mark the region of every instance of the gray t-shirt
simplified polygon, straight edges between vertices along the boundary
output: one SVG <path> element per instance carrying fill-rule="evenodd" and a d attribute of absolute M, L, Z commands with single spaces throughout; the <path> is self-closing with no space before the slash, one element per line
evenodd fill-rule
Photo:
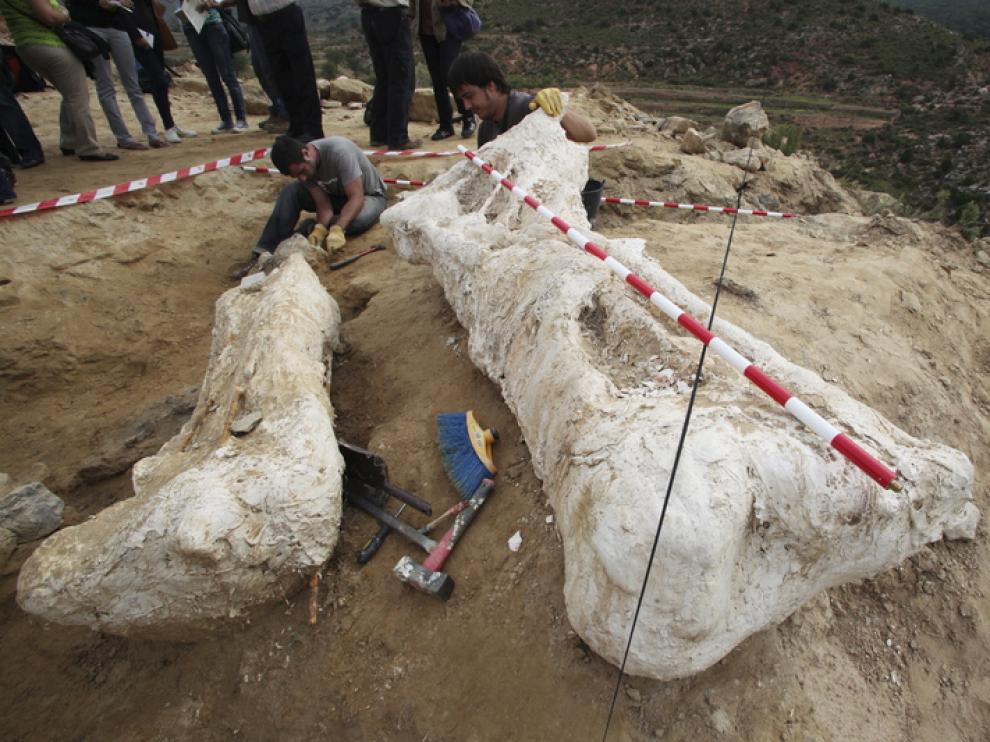
<path fill-rule="evenodd" d="M 530 113 L 529 104 L 533 100 L 533 96 L 526 93 L 516 92 L 511 92 L 508 99 L 505 116 L 501 122 L 489 121 L 483 121 L 478 129 L 478 148 L 482 146 L 508 130 L 520 122 Z"/>
<path fill-rule="evenodd" d="M 385 185 L 379 173 L 367 158 L 350 139 L 340 136 L 332 136 L 310 142 L 320 153 L 320 161 L 313 178 L 321 188 L 332 196 L 346 196 L 345 185 L 358 177 L 362 178 L 364 195 L 383 196 L 385 193 Z"/>

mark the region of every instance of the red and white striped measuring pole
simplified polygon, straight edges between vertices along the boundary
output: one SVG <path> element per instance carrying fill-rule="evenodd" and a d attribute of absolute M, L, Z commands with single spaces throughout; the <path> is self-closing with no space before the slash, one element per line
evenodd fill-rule
<path fill-rule="evenodd" d="M 250 161 L 267 157 L 269 152 L 267 147 L 252 151 L 234 155 L 229 157 L 161 174 L 80 193 L 73 194 L 0 210 L 0 218 L 80 204 L 117 196 L 153 187 L 165 183 L 176 181 Z"/>
<path fill-rule="evenodd" d="M 721 213 L 731 215 L 737 214 L 741 215 L 778 218 L 795 218 L 801 215 L 796 213 L 761 210 L 745 209 L 730 207 L 710 206 L 702 204 L 688 204 L 666 201 L 653 201 L 641 199 L 633 199 L 613 197 L 603 197 L 602 202 L 608 203 L 652 207 L 657 207 L 715 213 Z"/>
<path fill-rule="evenodd" d="M 473 152 L 459 145 L 459 150 L 476 165 L 542 216 L 550 220 L 553 225 L 579 247 L 605 263 L 610 269 L 674 321 L 678 323 L 805 425 L 818 435 L 884 488 L 899 491 L 903 488 L 895 473 L 880 462 L 760 369 L 711 332 L 695 318 L 682 310 L 594 243 L 581 232 L 568 224 L 523 189 L 515 185 Z"/>

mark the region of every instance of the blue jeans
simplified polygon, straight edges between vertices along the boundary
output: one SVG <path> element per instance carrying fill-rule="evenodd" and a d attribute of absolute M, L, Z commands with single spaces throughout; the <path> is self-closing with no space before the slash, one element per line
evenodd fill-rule
<path fill-rule="evenodd" d="M 197 34 L 190 25 L 183 23 L 183 30 L 195 58 L 205 77 L 222 122 L 228 124 L 233 123 L 226 93 L 221 84 L 221 80 L 226 84 L 237 120 L 244 120 L 246 116 L 245 104 L 242 89 L 234 71 L 233 61 L 228 34 L 221 21 L 204 24 L 201 34 Z"/>
<path fill-rule="evenodd" d="M 263 252 L 274 252 L 280 243 L 292 234 L 302 211 L 315 212 L 316 207 L 309 190 L 302 182 L 294 181 L 281 190 L 272 213 L 253 252 L 257 255 Z M 365 195 L 362 209 L 348 225 L 344 232 L 348 236 L 360 234 L 374 226 L 387 205 L 385 196 Z M 347 200 L 344 196 L 328 195 L 334 212 L 333 224 Z"/>

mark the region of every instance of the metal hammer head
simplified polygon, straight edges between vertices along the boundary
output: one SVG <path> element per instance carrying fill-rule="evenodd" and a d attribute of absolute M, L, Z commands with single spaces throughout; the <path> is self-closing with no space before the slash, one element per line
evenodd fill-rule
<path fill-rule="evenodd" d="M 447 573 L 427 569 L 408 556 L 403 556 L 393 569 L 394 574 L 402 581 L 420 591 L 429 595 L 445 600 L 449 598 L 454 588 L 454 581 Z"/>

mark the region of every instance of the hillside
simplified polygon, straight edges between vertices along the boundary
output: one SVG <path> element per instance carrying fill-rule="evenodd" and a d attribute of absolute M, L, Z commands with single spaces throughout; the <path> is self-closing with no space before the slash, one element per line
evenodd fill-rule
<path fill-rule="evenodd" d="M 984 0 L 953 0 L 949 3 L 944 0 L 893 0 L 893 5 L 913 10 L 919 14 L 951 29 L 972 36 L 990 39 L 990 5 Z"/>
<path fill-rule="evenodd" d="M 840 1 L 718 0 L 702 7 L 666 0 L 631 0 L 621 18 L 591 0 L 551 1 L 538 5 L 524 0 L 477 0 L 476 5 L 486 25 L 471 46 L 490 52 L 506 66 L 513 84 L 523 87 L 601 81 L 624 88 L 662 84 L 728 90 L 736 102 L 786 95 L 810 96 L 807 102 L 824 109 L 837 102 L 889 109 L 892 114 L 881 127 L 806 127 L 802 142 L 833 172 L 863 186 L 891 193 L 906 202 L 906 213 L 962 226 L 971 236 L 990 233 L 987 208 L 990 201 L 990 87 L 990 42 L 963 37 L 912 12 L 872 0 Z M 327 77 L 342 73 L 372 79 L 356 6 L 347 0 L 304 0 L 319 74 Z M 790 123 L 802 119 L 768 105 L 773 124 Z M 418 64 L 418 84 L 429 83 L 424 64 Z M 704 112 L 678 111 L 703 121 Z"/>

